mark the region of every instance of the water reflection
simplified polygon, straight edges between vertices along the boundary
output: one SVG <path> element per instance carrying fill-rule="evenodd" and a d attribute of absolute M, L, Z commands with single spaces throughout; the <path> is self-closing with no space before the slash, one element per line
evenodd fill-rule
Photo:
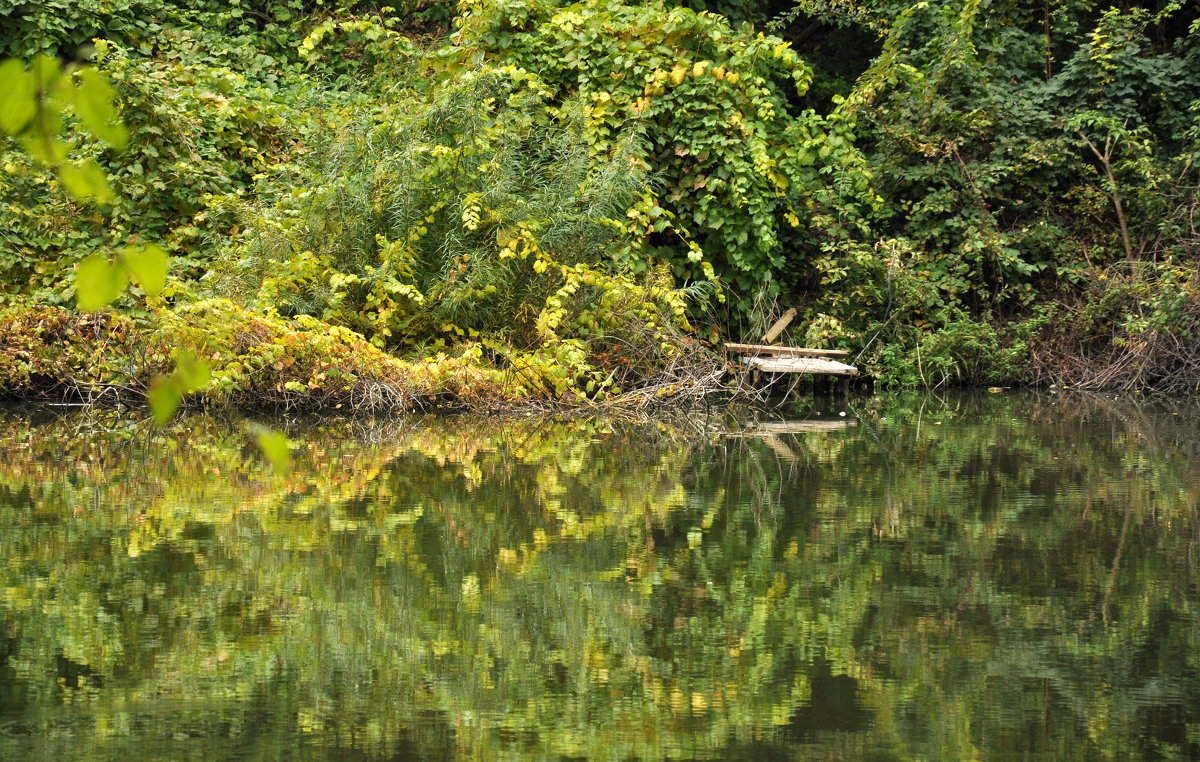
<path fill-rule="evenodd" d="M 115 411 L 9 410 L 0 421 L 0 758 L 164 757 L 169 758 L 847 758 L 1183 758 L 1200 756 L 1198 408 L 1189 404 L 1015 394 L 947 397 L 889 396 L 819 410 L 805 403 L 769 416 L 729 410 L 642 426 L 592 420 L 427 419 L 309 425 L 295 429 L 297 468 L 280 477 L 261 464 L 238 422 L 194 415 L 165 433 Z"/>

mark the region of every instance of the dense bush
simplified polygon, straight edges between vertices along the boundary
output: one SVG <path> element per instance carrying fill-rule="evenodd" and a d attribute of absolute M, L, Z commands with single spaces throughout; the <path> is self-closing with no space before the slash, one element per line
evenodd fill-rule
<path fill-rule="evenodd" d="M 207 399 L 261 406 L 265 403 L 286 407 L 331 406 L 344 403 L 382 408 L 409 407 L 417 402 L 416 394 L 437 395 L 448 391 L 434 384 L 422 384 L 411 379 L 406 367 L 346 330 L 333 330 L 312 320 L 291 322 L 254 314 L 230 303 L 198 302 L 176 311 L 161 311 L 149 325 L 118 314 L 76 315 L 57 307 L 11 307 L 0 313 L 0 396 L 109 400 L 146 393 L 154 377 L 170 373 L 181 356 L 201 357 L 210 366 L 212 382 L 204 392 Z"/>
<path fill-rule="evenodd" d="M 855 119 L 838 109 L 825 116 L 791 105 L 811 85 L 812 71 L 782 40 L 732 26 L 723 17 L 655 4 L 629 5 L 593 2 L 569 5 L 541 0 L 502 3 L 480 0 L 463 3 L 457 41 L 483 58 L 512 62 L 538 74 L 558 99 L 577 98 L 587 105 L 583 137 L 594 154 L 604 154 L 634 129 L 646 135 L 640 151 L 657 183 L 656 205 L 672 213 L 672 222 L 631 215 L 650 245 L 646 252 L 668 260 L 677 276 L 696 281 L 703 278 L 693 240 L 733 290 L 737 306 L 747 310 L 758 291 L 777 294 L 784 279 L 829 236 L 827 214 L 831 208 L 864 210 L 872 200 L 871 172 L 853 146 Z"/>
<path fill-rule="evenodd" d="M 461 74 L 427 104 L 406 99 L 350 114 L 339 137 L 329 145 L 309 185 L 293 194 L 294 203 L 264 209 L 241 247 L 230 253 L 234 292 L 259 283 L 259 302 L 288 314 L 315 314 L 364 332 L 382 347 L 428 341 L 437 336 L 508 332 L 525 344 L 533 340 L 537 311 L 562 283 L 561 267 L 608 261 L 633 245 L 620 220 L 645 188 L 645 173 L 630 147 L 636 135 L 596 162 L 579 145 L 580 123 L 570 105 L 550 109 L 541 82 L 522 71 L 484 69 Z"/>
<path fill-rule="evenodd" d="M 808 311 L 808 325 L 836 320 L 852 343 L 872 341 L 862 357 L 869 371 L 896 384 L 1098 378 L 1106 359 L 1122 355 L 1120 345 L 1086 353 L 1097 366 L 1087 373 L 1052 374 L 1040 363 L 1051 335 L 1040 332 L 1047 315 L 1055 315 L 1057 335 L 1084 335 L 1092 328 L 1060 324 L 1082 318 L 1081 305 L 1104 301 L 1112 282 L 1146 280 L 1145 299 L 1180 277 L 1158 277 L 1159 267 L 1194 269 L 1198 253 L 1194 219 L 1200 192 L 1197 166 L 1200 83 L 1200 50 L 1195 3 L 1116 9 L 1088 0 L 1057 4 L 974 2 L 891 3 L 797 3 L 798 23 L 814 23 L 826 38 L 845 23 L 882 35 L 882 48 L 847 96 L 857 117 L 861 145 L 884 201 L 863 217 L 871 232 L 840 244 L 821 261 L 805 289 L 816 305 Z M 1169 363 L 1139 376 L 1134 386 L 1158 385 L 1171 374 Z M 1117 323 L 1135 322 L 1149 307 L 1141 300 L 1117 300 L 1130 310 Z M 1195 330 L 1194 315 L 1179 310 L 1169 331 L 1178 334 Z"/>
<path fill-rule="evenodd" d="M 325 147 L 313 173 L 282 203 L 261 206 L 246 217 L 250 229 L 203 286 L 231 296 L 257 294 L 248 303 L 287 315 L 308 315 L 364 333 L 375 345 L 395 351 L 435 351 L 452 345 L 486 340 L 491 360 L 510 371 L 516 366 L 551 397 L 605 395 L 645 381 L 682 353 L 678 342 L 688 332 L 687 299 L 715 287 L 676 291 L 669 275 L 630 266 L 646 245 L 627 214 L 631 208 L 668 225 L 669 215 L 652 202 L 637 132 L 628 133 L 604 155 L 593 154 L 582 140 L 582 109 L 574 102 L 551 105 L 545 85 L 523 69 L 484 67 L 458 73 L 451 84 L 433 91 L 428 101 L 405 98 L 347 111 L 340 132 Z"/>

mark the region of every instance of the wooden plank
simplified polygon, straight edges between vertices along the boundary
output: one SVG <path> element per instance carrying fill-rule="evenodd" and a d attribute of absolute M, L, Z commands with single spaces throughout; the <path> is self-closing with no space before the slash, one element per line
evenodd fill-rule
<path fill-rule="evenodd" d="M 787 347 L 749 344 L 725 343 L 725 347 L 727 351 L 743 354 L 780 357 L 845 357 L 849 355 L 849 351 L 843 350 L 829 350 L 794 347 Z"/>
<path fill-rule="evenodd" d="M 859 373 L 855 367 L 832 360 L 808 357 L 751 357 L 745 359 L 746 363 L 752 367 L 764 372 L 777 373 L 794 373 L 828 375 L 845 376 L 855 376 Z"/>
<path fill-rule="evenodd" d="M 769 345 L 784 331 L 795 317 L 797 313 L 797 309 L 793 307 L 787 310 L 783 315 L 765 334 L 762 343 Z"/>

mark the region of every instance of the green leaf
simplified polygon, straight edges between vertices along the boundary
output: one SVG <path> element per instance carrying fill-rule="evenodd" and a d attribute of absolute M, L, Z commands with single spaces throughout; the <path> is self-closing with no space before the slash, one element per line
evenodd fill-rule
<path fill-rule="evenodd" d="M 291 462 L 290 443 L 286 435 L 281 432 L 265 428 L 259 428 L 255 434 L 255 440 L 259 448 L 275 470 L 281 473 L 286 473 L 290 468 Z"/>
<path fill-rule="evenodd" d="M 124 249 L 122 255 L 122 261 L 128 269 L 131 278 L 150 296 L 158 294 L 163 288 L 169 264 L 168 254 L 158 245 L 151 244 L 140 246 L 129 246 Z"/>
<path fill-rule="evenodd" d="M 78 72 L 79 83 L 72 94 L 76 113 L 81 121 L 99 140 L 117 149 L 123 148 L 127 142 L 127 134 L 125 128 L 119 121 L 115 105 L 116 93 L 103 75 L 93 68 L 87 67 Z"/>
<path fill-rule="evenodd" d="M 30 71 L 35 81 L 42 90 L 47 93 L 52 92 L 59 81 L 63 73 L 62 65 L 56 57 L 46 54 L 40 54 L 32 62 Z"/>
<path fill-rule="evenodd" d="M 166 423 L 173 415 L 183 398 L 183 394 L 173 375 L 158 376 L 152 382 L 147 395 L 155 424 L 160 426 Z"/>
<path fill-rule="evenodd" d="M 160 426 L 167 422 L 177 409 L 186 394 L 200 390 L 206 387 L 210 379 L 210 371 L 207 364 L 190 352 L 183 352 L 176 359 L 176 368 L 171 374 L 159 376 L 154 379 L 147 394 L 155 424 Z"/>
<path fill-rule="evenodd" d="M 118 297 L 127 284 L 127 276 L 125 268 L 111 264 L 100 255 L 91 255 L 83 260 L 75 268 L 75 290 L 78 307 L 84 311 L 96 311 L 108 305 Z"/>
<path fill-rule="evenodd" d="M 11 135 L 18 133 L 31 121 L 37 110 L 36 89 L 36 82 L 32 74 L 25 69 L 21 61 L 14 59 L 9 59 L 0 64 L 0 129 Z"/>
<path fill-rule="evenodd" d="M 193 392 L 201 390 L 207 386 L 211 377 L 210 370 L 207 364 L 188 351 L 180 355 L 176 361 L 176 368 L 173 375 L 178 381 L 180 388 L 185 392 Z"/>
<path fill-rule="evenodd" d="M 90 159 L 80 164 L 63 164 L 58 167 L 58 175 L 61 182 L 72 196 L 78 200 L 93 199 L 98 203 L 110 203 L 114 197 L 104 172 L 95 161 Z"/>
<path fill-rule="evenodd" d="M 58 112 L 43 107 L 36 112 L 32 121 L 18 138 L 19 142 L 24 150 L 41 163 L 55 167 L 64 162 L 68 152 L 68 146 L 58 138 L 63 129 L 62 121 Z"/>

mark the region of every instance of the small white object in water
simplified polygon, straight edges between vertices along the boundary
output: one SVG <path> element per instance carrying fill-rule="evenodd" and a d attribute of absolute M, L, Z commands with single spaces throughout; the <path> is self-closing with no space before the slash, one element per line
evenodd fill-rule
<path fill-rule="evenodd" d="M 839 412 L 839 416 L 844 417 L 846 416 L 846 413 L 844 411 L 840 411 L 842 412 Z"/>

